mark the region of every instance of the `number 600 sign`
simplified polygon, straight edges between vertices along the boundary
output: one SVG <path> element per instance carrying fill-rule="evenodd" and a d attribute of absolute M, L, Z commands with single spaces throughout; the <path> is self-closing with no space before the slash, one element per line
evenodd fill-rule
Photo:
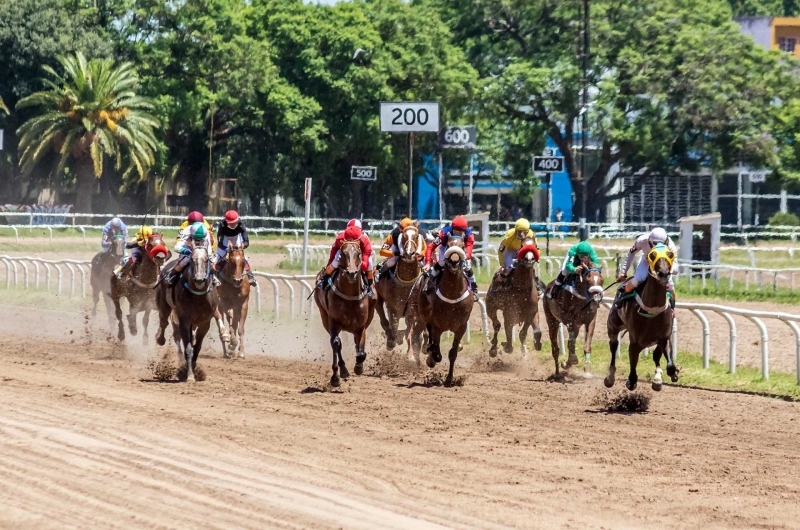
<path fill-rule="evenodd" d="M 439 132 L 439 107 L 437 102 L 404 102 L 390 103 L 382 102 L 380 108 L 381 131 L 386 132 Z"/>

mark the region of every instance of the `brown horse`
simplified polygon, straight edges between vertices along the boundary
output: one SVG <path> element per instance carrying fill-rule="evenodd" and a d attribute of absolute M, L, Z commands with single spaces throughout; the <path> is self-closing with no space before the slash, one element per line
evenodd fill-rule
<path fill-rule="evenodd" d="M 142 253 L 142 257 L 139 262 L 134 265 L 129 274 L 121 280 L 112 274 L 110 280 L 110 295 L 114 305 L 118 328 L 118 340 L 125 340 L 125 334 L 120 303 L 121 298 L 127 298 L 129 305 L 129 314 L 127 318 L 131 335 L 136 336 L 137 332 L 137 326 L 136 317 L 139 312 L 144 312 L 142 324 L 143 328 L 143 343 L 147 342 L 147 329 L 149 322 L 149 314 L 151 310 L 156 310 L 154 288 L 159 284 L 160 269 L 170 254 L 163 242 L 163 234 L 155 233 L 149 236 Z"/>
<path fill-rule="evenodd" d="M 218 312 L 219 297 L 211 277 L 211 267 L 208 248 L 197 247 L 192 250 L 190 265 L 182 270 L 180 279 L 173 288 L 166 282 L 160 282 L 155 291 L 159 320 L 159 325 L 156 337 L 157 344 L 163 346 L 166 342 L 164 334 L 166 327 L 172 319 L 173 333 L 178 350 L 179 359 L 187 364 L 186 377 L 189 382 L 195 382 L 194 369 L 204 338 L 209 330 L 212 320 Z M 224 322 L 219 322 L 221 336 L 225 333 Z M 183 360 L 181 356 L 181 345 L 183 345 Z"/>
<path fill-rule="evenodd" d="M 651 264 L 650 274 L 646 280 L 643 289 L 632 297 L 621 301 L 616 300 L 610 311 L 607 324 L 611 358 L 608 374 L 604 381 L 606 387 L 612 387 L 615 381 L 616 361 L 620 333 L 627 329 L 630 341 L 629 353 L 630 373 L 626 385 L 629 391 L 637 387 L 638 376 L 636 370 L 640 353 L 643 349 L 654 346 L 653 359 L 656 367 L 652 387 L 656 391 L 661 391 L 663 382 L 660 364 L 662 353 L 667 358 L 667 372 L 673 382 L 677 382 L 680 369 L 675 365 L 671 339 L 674 316 L 667 297 L 667 287 L 670 277 L 674 254 L 665 247 L 660 249 L 657 247 L 649 252 Z"/>
<path fill-rule="evenodd" d="M 231 358 L 238 351 L 238 358 L 245 359 L 244 337 L 246 317 L 247 318 L 250 289 L 250 285 L 245 276 L 245 258 L 244 249 L 241 245 L 229 244 L 225 265 L 218 275 L 222 284 L 218 287 L 219 299 L 219 311 L 226 317 L 231 336 L 231 340 L 227 351 L 223 354 L 225 358 Z"/>
<path fill-rule="evenodd" d="M 341 385 L 340 377 L 346 379 L 350 377 L 342 354 L 342 344 L 339 335 L 343 331 L 353 334 L 356 350 L 356 363 L 354 369 L 357 376 L 363 374 L 363 365 L 367 355 L 365 349 L 366 331 L 372 321 L 375 311 L 375 299 L 368 296 L 361 268 L 362 255 L 359 241 L 345 241 L 342 245 L 340 251 L 339 267 L 331 281 L 329 289 L 316 288 L 314 292 L 314 296 L 324 328 L 328 332 L 333 352 L 332 375 L 330 383 L 334 388 Z M 321 271 L 317 279 L 321 278 L 323 271 Z"/>
<path fill-rule="evenodd" d="M 109 325 L 113 327 L 115 318 L 112 306 L 110 282 L 109 280 L 113 273 L 114 268 L 120 261 L 124 254 L 126 241 L 122 234 L 117 234 L 112 241 L 109 251 L 104 251 L 99 253 L 94 256 L 91 262 L 91 270 L 90 281 L 92 289 L 93 305 L 92 314 L 93 318 L 97 313 L 97 306 L 101 295 L 104 295 L 104 299 L 109 321 Z"/>
<path fill-rule="evenodd" d="M 445 380 L 445 386 L 452 386 L 454 379 L 454 365 L 456 361 L 461 339 L 465 333 L 474 302 L 468 281 L 464 273 L 464 265 L 466 258 L 463 240 L 455 238 L 450 238 L 447 249 L 444 254 L 445 266 L 441 273 L 441 278 L 434 294 L 426 294 L 424 284 L 433 280 L 427 277 L 419 290 L 417 311 L 428 332 L 428 356 L 425 363 L 432 369 L 442 358 L 440 347 L 441 335 L 446 331 L 453 331 L 453 343 L 448 355 L 450 364 L 448 374 Z"/>
<path fill-rule="evenodd" d="M 551 298 L 544 297 L 544 309 L 550 337 L 556 377 L 560 377 L 559 362 L 560 348 L 558 342 L 558 327 L 560 321 L 568 330 L 568 361 L 560 367 L 567 370 L 579 362 L 575 352 L 577 335 L 583 326 L 585 328 L 584 345 L 584 354 L 585 360 L 584 371 L 586 375 L 591 373 L 590 361 L 592 348 L 592 339 L 595 327 L 597 310 L 603 298 L 603 279 L 601 270 L 597 264 L 592 263 L 588 256 L 582 256 L 578 272 L 565 279 L 562 287 L 556 295 Z M 553 288 L 555 280 L 547 286 L 548 292 Z M 573 286 L 569 280 L 574 280 Z"/>
<path fill-rule="evenodd" d="M 538 261 L 539 256 L 538 251 L 534 252 L 532 244 L 531 249 L 523 254 L 510 274 L 506 284 L 502 284 L 498 281 L 493 281 L 486 294 L 486 304 L 487 312 L 493 323 L 494 335 L 492 339 L 489 355 L 494 358 L 497 354 L 497 339 L 501 324 L 497 313 L 502 310 L 505 327 L 506 341 L 502 344 L 506 353 L 513 353 L 513 325 L 520 325 L 519 336 L 522 346 L 523 354 L 527 357 L 528 351 L 526 344 L 527 332 L 529 327 L 533 326 L 534 342 L 534 347 L 538 352 L 542 348 L 538 309 L 539 295 L 535 265 Z M 528 243 L 523 243 L 524 250 Z"/>
<path fill-rule="evenodd" d="M 386 335 L 386 348 L 390 351 L 403 342 L 403 335 L 398 333 L 399 318 L 405 318 L 407 331 L 412 329 L 411 318 L 407 313 L 408 302 L 412 289 L 419 279 L 421 274 L 420 260 L 424 249 L 424 240 L 416 226 L 410 226 L 404 229 L 397 244 L 400 249 L 400 256 L 393 272 L 389 271 L 382 274 L 375 283 L 377 310 L 381 325 Z"/>

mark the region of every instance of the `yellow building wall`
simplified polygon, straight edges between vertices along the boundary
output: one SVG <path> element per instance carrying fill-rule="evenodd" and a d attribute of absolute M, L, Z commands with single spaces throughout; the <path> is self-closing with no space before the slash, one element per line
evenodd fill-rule
<path fill-rule="evenodd" d="M 772 36 L 771 41 L 773 50 L 779 50 L 779 38 L 793 38 L 797 40 L 793 56 L 800 57 L 800 17 L 775 17 L 772 21 Z"/>

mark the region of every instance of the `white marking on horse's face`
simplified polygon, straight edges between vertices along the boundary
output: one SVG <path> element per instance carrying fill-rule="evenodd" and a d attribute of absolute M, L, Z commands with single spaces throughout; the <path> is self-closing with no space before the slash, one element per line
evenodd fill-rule
<path fill-rule="evenodd" d="M 197 282 L 201 282 L 205 280 L 208 274 L 209 261 L 207 248 L 201 247 L 196 247 L 192 252 L 192 260 L 194 272 L 194 280 Z"/>
<path fill-rule="evenodd" d="M 525 255 L 525 259 L 529 261 L 533 261 L 534 257 L 533 253 L 531 251 L 527 251 Z"/>

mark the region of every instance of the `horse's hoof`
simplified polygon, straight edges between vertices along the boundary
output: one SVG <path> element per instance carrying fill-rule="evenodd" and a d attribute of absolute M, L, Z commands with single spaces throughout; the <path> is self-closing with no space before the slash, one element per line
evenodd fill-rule
<path fill-rule="evenodd" d="M 534 342 L 534 349 L 537 351 L 541 351 L 542 349 L 542 342 L 540 341 L 538 342 Z"/>
<path fill-rule="evenodd" d="M 432 354 L 429 354 L 426 359 L 426 364 L 428 368 L 433 368 L 435 367 L 437 363 L 434 359 Z"/>
<path fill-rule="evenodd" d="M 462 344 L 460 344 L 458 350 L 459 353 L 463 351 L 464 347 L 464 345 Z"/>
<path fill-rule="evenodd" d="M 366 358 L 367 356 L 366 353 L 359 355 L 356 356 L 356 364 L 363 364 L 366 360 Z"/>
<path fill-rule="evenodd" d="M 123 341 L 125 340 L 125 336 L 124 332 L 120 331 L 117 336 L 117 337 L 119 341 Z"/>
<path fill-rule="evenodd" d="M 653 382 L 652 385 L 652 390 L 657 391 L 657 392 L 662 390 L 663 384 L 661 383 Z"/>
<path fill-rule="evenodd" d="M 348 379 L 350 376 L 349 370 L 347 369 L 345 365 L 340 365 L 339 368 L 340 375 L 342 379 Z"/>
<path fill-rule="evenodd" d="M 330 384 L 333 387 L 337 388 L 341 385 L 341 381 L 339 376 L 335 375 L 331 377 Z"/>
<path fill-rule="evenodd" d="M 667 372 L 670 377 L 672 382 L 677 382 L 679 377 L 679 372 L 680 370 L 675 366 L 668 366 L 667 368 Z"/>
<path fill-rule="evenodd" d="M 678 378 L 679 379 L 677 372 L 675 375 L 670 376 L 672 382 L 678 382 Z"/>
<path fill-rule="evenodd" d="M 190 383 L 195 383 L 196 381 L 195 375 L 193 374 L 189 374 L 187 378 L 187 382 Z"/>
<path fill-rule="evenodd" d="M 388 341 L 387 339 L 386 347 L 387 351 L 391 352 L 396 346 L 397 345 L 395 341 Z"/>
<path fill-rule="evenodd" d="M 156 342 L 158 346 L 164 346 L 166 343 L 166 338 L 164 337 L 156 337 Z"/>
<path fill-rule="evenodd" d="M 513 353 L 513 345 L 510 343 L 503 343 L 504 351 L 507 354 Z"/>
<path fill-rule="evenodd" d="M 452 376 L 448 374 L 448 375 L 445 379 L 444 383 L 443 383 L 445 387 L 452 387 L 453 385 L 454 380 L 453 376 Z"/>
<path fill-rule="evenodd" d="M 496 346 L 493 346 L 489 351 L 489 356 L 493 358 L 497 356 L 497 350 Z"/>
<path fill-rule="evenodd" d="M 364 369 L 363 368 L 363 363 L 357 363 L 356 365 L 355 363 L 354 370 L 355 374 L 359 376 L 363 374 Z"/>
<path fill-rule="evenodd" d="M 614 386 L 615 381 L 615 377 L 610 375 L 604 378 L 604 383 L 605 387 L 610 388 Z"/>
<path fill-rule="evenodd" d="M 629 380 L 627 380 L 626 383 L 626 388 L 630 391 L 634 391 L 637 387 L 637 383 L 632 382 Z"/>
<path fill-rule="evenodd" d="M 225 359 L 230 359 L 231 357 L 226 350 L 225 352 L 224 350 L 223 357 Z"/>
<path fill-rule="evenodd" d="M 433 360 L 436 362 L 434 363 L 438 363 L 442 361 L 442 356 L 440 352 L 435 352 L 432 354 Z"/>
<path fill-rule="evenodd" d="M 241 359 L 245 359 L 245 355 L 242 351 L 242 353 L 239 353 L 238 358 Z"/>

